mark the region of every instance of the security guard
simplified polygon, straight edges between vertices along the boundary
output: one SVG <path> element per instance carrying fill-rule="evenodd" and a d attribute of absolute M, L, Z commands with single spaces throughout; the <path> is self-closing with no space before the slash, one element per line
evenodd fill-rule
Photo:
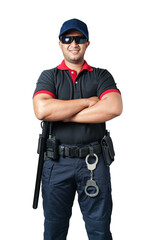
<path fill-rule="evenodd" d="M 110 224 L 112 208 L 110 170 L 103 157 L 101 142 L 106 133 L 106 129 L 105 122 L 114 118 L 120 115 L 122 111 L 122 104 L 121 95 L 111 74 L 105 69 L 91 67 L 84 59 L 84 54 L 90 43 L 88 29 L 85 23 L 77 19 L 71 19 L 63 23 L 60 30 L 59 39 L 59 45 L 64 56 L 62 63 L 53 69 L 43 71 L 38 79 L 33 100 L 34 109 L 36 117 L 41 120 L 52 122 L 52 133 L 59 144 L 57 149 L 59 158 L 56 160 L 52 159 L 48 154 L 44 162 L 42 177 L 42 186 L 43 206 L 45 219 L 44 226 L 44 240 L 65 240 L 67 235 L 74 197 L 76 192 L 78 193 L 78 200 L 85 224 L 89 240 L 112 240 L 112 236 L 110 230 Z"/>

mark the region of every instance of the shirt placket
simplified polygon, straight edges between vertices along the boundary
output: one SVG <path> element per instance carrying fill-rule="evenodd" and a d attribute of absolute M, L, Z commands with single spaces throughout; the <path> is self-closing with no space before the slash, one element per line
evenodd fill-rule
<path fill-rule="evenodd" d="M 75 71 L 73 70 L 69 70 L 70 75 L 72 79 L 73 85 L 74 88 L 75 81 L 77 77 L 77 75 Z"/>
<path fill-rule="evenodd" d="M 77 75 L 77 73 L 73 70 L 69 70 L 70 75 L 73 83 L 73 93 L 74 99 L 80 98 L 80 92 L 79 88 L 78 79 L 75 79 L 79 77 L 78 76 L 80 73 Z"/>

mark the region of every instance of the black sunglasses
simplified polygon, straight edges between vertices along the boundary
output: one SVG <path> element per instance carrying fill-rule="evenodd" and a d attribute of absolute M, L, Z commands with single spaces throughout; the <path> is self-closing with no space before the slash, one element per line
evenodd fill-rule
<path fill-rule="evenodd" d="M 60 36 L 60 41 L 64 44 L 69 44 L 73 42 L 74 39 L 76 43 L 79 44 L 83 44 L 87 42 L 88 41 L 86 37 L 84 36 L 62 36 L 61 38 Z"/>

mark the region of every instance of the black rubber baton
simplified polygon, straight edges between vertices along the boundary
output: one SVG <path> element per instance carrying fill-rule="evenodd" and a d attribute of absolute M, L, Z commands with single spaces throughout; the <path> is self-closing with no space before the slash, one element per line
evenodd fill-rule
<path fill-rule="evenodd" d="M 42 130 L 42 134 L 39 135 L 38 150 L 39 157 L 37 171 L 35 186 L 33 202 L 33 208 L 36 209 L 37 209 L 38 205 L 39 194 L 40 190 L 41 180 L 42 172 L 44 160 L 44 154 L 46 150 L 46 143 L 48 132 L 48 122 L 44 121 L 41 124 Z"/>

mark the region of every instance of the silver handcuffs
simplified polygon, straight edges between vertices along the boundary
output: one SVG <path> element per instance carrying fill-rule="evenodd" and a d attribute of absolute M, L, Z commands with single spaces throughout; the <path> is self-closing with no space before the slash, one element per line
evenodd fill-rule
<path fill-rule="evenodd" d="M 93 156 L 95 157 L 95 162 L 92 164 L 91 165 L 88 161 L 88 158 L 92 155 L 88 154 L 85 159 L 85 160 L 88 170 L 92 171 L 91 172 L 91 175 L 89 180 L 87 180 L 85 188 L 85 192 L 87 196 L 92 197 L 94 197 L 98 195 L 99 193 L 99 188 L 95 181 L 94 179 L 93 181 L 93 172 L 96 168 L 98 161 L 98 157 L 94 152 Z M 89 193 L 88 190 L 89 187 L 91 187 L 95 188 L 96 192 L 94 193 Z"/>

